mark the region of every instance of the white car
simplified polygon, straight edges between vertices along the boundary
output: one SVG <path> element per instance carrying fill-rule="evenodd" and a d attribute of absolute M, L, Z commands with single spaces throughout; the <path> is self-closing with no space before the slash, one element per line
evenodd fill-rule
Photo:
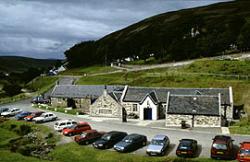
<path fill-rule="evenodd" d="M 35 123 L 40 123 L 44 122 L 53 121 L 57 119 L 57 116 L 54 114 L 50 112 L 45 112 L 47 113 L 43 113 L 41 116 L 33 118 L 33 121 L 37 122 Z"/>
<path fill-rule="evenodd" d="M 68 128 L 72 126 L 77 124 L 77 122 L 73 120 L 69 119 L 70 120 L 62 120 L 55 123 L 54 128 L 56 131 L 61 131 L 65 128 Z"/>
<path fill-rule="evenodd" d="M 23 109 L 16 108 L 12 108 L 7 111 L 1 113 L 1 116 L 6 116 L 4 117 L 13 116 L 23 111 L 21 110 Z"/>

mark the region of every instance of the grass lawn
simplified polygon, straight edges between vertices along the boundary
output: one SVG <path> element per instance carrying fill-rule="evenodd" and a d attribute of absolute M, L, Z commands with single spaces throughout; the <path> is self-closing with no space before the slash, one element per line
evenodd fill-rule
<path fill-rule="evenodd" d="M 246 118 L 242 118 L 241 121 L 236 123 L 230 127 L 229 126 L 230 132 L 230 133 L 235 134 L 249 134 L 250 132 L 250 120 Z"/>
<path fill-rule="evenodd" d="M 40 76 L 42 77 L 38 77 L 30 82 L 26 85 L 26 88 L 29 89 L 36 91 L 39 93 L 43 93 L 47 91 L 52 88 L 55 84 L 55 83 L 58 79 L 58 77 L 52 76 L 54 77 L 50 76 Z"/>
<path fill-rule="evenodd" d="M 70 69 L 64 72 L 60 73 L 62 75 L 82 75 L 86 74 L 86 75 L 99 73 L 103 73 L 110 72 L 118 70 L 109 66 L 92 66 L 90 67 L 83 67 Z"/>
<path fill-rule="evenodd" d="M 176 158 L 164 156 L 165 157 L 152 157 L 137 155 L 132 154 L 128 153 L 119 153 L 112 151 L 101 150 L 97 150 L 91 147 L 83 146 L 79 146 L 78 144 L 74 143 L 71 143 L 63 145 L 57 147 L 51 154 L 54 159 L 58 161 L 69 162 L 74 162 L 78 161 L 85 162 L 183 162 L 187 161 L 198 162 L 214 162 L 218 160 L 214 160 L 206 158 L 185 159 L 181 158 Z"/>
<path fill-rule="evenodd" d="M 21 93 L 17 95 L 10 97 L 0 97 L 0 104 L 14 102 L 27 98 L 29 98 L 33 96 L 47 92 L 50 89 L 55 85 L 55 82 L 59 79 L 56 77 L 50 77 L 44 76 L 46 77 L 38 77 L 32 81 L 28 83 L 25 87 L 26 88 L 30 90 L 34 91 L 36 92 L 30 93 Z"/>

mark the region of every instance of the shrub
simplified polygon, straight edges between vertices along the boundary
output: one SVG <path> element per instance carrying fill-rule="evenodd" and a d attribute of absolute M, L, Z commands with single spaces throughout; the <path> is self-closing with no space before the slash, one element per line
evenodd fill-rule
<path fill-rule="evenodd" d="M 22 136 L 27 134 L 31 132 L 32 130 L 32 128 L 28 125 L 21 125 L 18 130 L 17 128 L 15 131 L 17 134 Z"/>

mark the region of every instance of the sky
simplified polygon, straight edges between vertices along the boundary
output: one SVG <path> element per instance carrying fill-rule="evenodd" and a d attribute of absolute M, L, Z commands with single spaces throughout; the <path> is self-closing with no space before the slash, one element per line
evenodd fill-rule
<path fill-rule="evenodd" d="M 89 40 L 96 40 L 108 34 L 142 20 L 148 17 L 163 13 L 180 9 L 206 5 L 227 0 L 0 0 L 0 55 L 8 55 L 23 56 L 37 58 L 64 58 L 64 51 L 68 49 L 78 42 Z"/>

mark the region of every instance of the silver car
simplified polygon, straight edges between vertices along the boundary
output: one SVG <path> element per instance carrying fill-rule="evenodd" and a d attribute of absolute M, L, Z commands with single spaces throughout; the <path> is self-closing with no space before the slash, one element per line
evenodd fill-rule
<path fill-rule="evenodd" d="M 149 146 L 148 147 L 146 151 L 148 155 L 152 156 L 153 155 L 161 155 L 161 156 L 165 155 L 167 149 L 170 143 L 170 141 L 168 137 L 164 135 L 156 135 L 151 141 Z"/>

